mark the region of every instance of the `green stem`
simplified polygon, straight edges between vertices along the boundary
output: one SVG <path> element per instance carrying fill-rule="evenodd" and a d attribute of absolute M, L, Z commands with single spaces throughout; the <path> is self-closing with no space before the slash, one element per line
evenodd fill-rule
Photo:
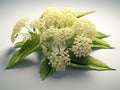
<path fill-rule="evenodd" d="M 32 30 L 28 27 L 25 25 L 25 26 L 28 30 L 32 32 Z"/>
<path fill-rule="evenodd" d="M 46 42 L 47 43 L 42 43 L 47 49 L 48 47 L 48 51 L 49 50 L 52 52 L 53 51 L 50 45 Z"/>
<path fill-rule="evenodd" d="M 59 45 L 57 45 L 57 47 L 60 53 L 60 50 L 61 52 Z"/>

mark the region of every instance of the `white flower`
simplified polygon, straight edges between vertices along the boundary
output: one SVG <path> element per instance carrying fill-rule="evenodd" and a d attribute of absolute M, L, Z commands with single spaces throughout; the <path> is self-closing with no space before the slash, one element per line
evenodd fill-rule
<path fill-rule="evenodd" d="M 49 28 L 51 26 L 60 27 L 60 25 L 61 21 L 60 23 L 61 12 L 56 8 L 50 7 L 52 8 L 48 8 L 43 12 L 42 17 L 45 22 L 46 29 L 47 28 Z"/>
<path fill-rule="evenodd" d="M 70 28 L 66 27 L 67 28 L 63 28 L 56 30 L 54 34 L 53 33 L 54 37 L 53 35 L 54 43 L 58 45 L 65 44 L 65 41 L 69 39 L 74 35 L 74 31 Z"/>
<path fill-rule="evenodd" d="M 60 23 L 61 26 L 59 27 L 71 27 L 73 23 L 77 20 L 77 16 L 78 12 L 75 10 L 71 8 L 66 8 L 61 11 L 62 15 L 60 21 L 61 19 L 61 25 Z"/>
<path fill-rule="evenodd" d="M 66 66 L 70 64 L 70 57 L 68 53 L 68 51 L 62 51 L 60 52 L 52 52 L 50 56 L 47 58 L 50 60 L 49 64 L 57 70 L 55 71 L 65 71 L 66 67 Z"/>
<path fill-rule="evenodd" d="M 54 44 L 59 45 L 65 44 L 65 41 L 69 39 L 74 35 L 74 31 L 71 29 L 67 27 L 66 28 L 62 28 L 58 29 L 53 27 L 51 27 L 45 31 L 41 34 L 40 39 L 42 41 L 47 41 L 52 39 Z"/>
<path fill-rule="evenodd" d="M 51 26 L 57 27 L 58 28 L 71 27 L 73 23 L 77 20 L 77 11 L 73 9 L 69 8 L 65 8 L 64 10 L 60 10 L 56 8 L 48 8 L 43 12 L 42 17 L 45 22 L 45 26 L 48 28 Z"/>
<path fill-rule="evenodd" d="M 76 34 L 80 35 L 84 35 L 84 36 L 89 38 L 93 40 L 95 39 L 97 33 L 96 26 L 95 28 L 94 24 L 87 20 L 83 19 L 78 19 L 77 21 L 73 23 L 72 29 L 74 30 Z"/>
<path fill-rule="evenodd" d="M 75 16 L 76 16 L 80 13 L 78 11 L 72 8 L 64 8 L 62 11 L 63 14 L 67 14 L 65 13 L 70 14 L 71 14 Z"/>
<path fill-rule="evenodd" d="M 62 14 L 60 21 L 61 21 L 60 27 L 71 27 L 73 24 L 77 19 L 77 17 L 70 13 L 65 13 L 67 14 Z"/>
<path fill-rule="evenodd" d="M 17 37 L 17 35 L 25 25 L 29 20 L 29 18 L 23 18 L 19 20 L 18 21 L 15 25 L 13 29 L 11 37 L 11 41 L 14 42 L 16 37 Z"/>
<path fill-rule="evenodd" d="M 40 36 L 40 40 L 43 41 L 48 41 L 53 38 L 54 34 L 55 34 L 56 30 L 55 28 L 51 26 L 50 28 L 45 30 Z"/>
<path fill-rule="evenodd" d="M 45 22 L 41 19 L 34 19 L 30 22 L 29 26 L 32 28 L 36 28 L 40 31 L 43 31 L 45 28 Z"/>
<path fill-rule="evenodd" d="M 89 38 L 85 37 L 83 37 L 78 35 L 75 37 L 75 41 L 74 41 L 71 49 L 76 56 L 79 57 L 84 56 L 84 57 L 90 53 L 91 52 L 92 42 Z"/>

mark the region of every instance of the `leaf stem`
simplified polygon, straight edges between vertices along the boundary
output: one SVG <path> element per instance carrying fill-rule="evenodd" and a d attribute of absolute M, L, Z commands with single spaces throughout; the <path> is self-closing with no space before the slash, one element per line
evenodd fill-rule
<path fill-rule="evenodd" d="M 60 53 L 61 49 L 60 51 L 60 46 L 58 44 L 57 47 Z"/>

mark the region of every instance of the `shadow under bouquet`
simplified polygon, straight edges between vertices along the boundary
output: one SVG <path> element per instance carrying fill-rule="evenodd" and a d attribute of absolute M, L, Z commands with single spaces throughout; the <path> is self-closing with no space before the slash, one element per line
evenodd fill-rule
<path fill-rule="evenodd" d="M 54 73 L 56 71 L 65 71 L 67 67 L 80 68 L 80 69 L 101 70 L 115 70 L 106 65 L 106 64 L 90 55 L 90 52 L 97 49 L 111 49 L 112 47 L 105 41 L 101 39 L 107 37 L 107 35 L 102 33 L 102 32 L 97 31 L 95 25 L 91 22 L 88 20 L 81 18 L 82 17 L 88 14 L 90 14 L 94 12 L 95 11 L 81 12 L 80 12 L 72 8 L 66 8 L 62 10 L 52 7 L 49 8 L 45 9 L 41 15 L 38 19 L 34 19 L 32 20 L 26 17 L 19 20 L 18 21 L 15 25 L 12 32 L 11 39 L 11 40 L 14 44 L 15 51 L 14 52 L 10 59 L 8 64 L 6 68 L 10 68 L 21 61 L 25 58 L 30 54 L 37 51 L 41 52 L 43 56 L 43 58 L 40 63 L 40 75 L 42 79 L 44 79 L 48 77 Z M 20 37 L 18 36 L 22 36 L 22 40 L 18 42 L 16 42 L 16 38 Z M 24 33 L 21 31 L 25 31 Z"/>

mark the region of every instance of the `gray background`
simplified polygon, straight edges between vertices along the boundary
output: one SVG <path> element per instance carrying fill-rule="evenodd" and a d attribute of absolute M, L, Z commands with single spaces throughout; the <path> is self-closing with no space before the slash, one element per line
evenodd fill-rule
<path fill-rule="evenodd" d="M 75 90 L 120 90 L 120 60 L 120 5 L 120 0 L 0 0 L 0 90 Z M 45 8 L 49 7 L 51 6 L 56 7 L 61 9 L 67 7 L 72 7 L 77 9 L 78 10 L 83 11 L 92 10 L 96 10 L 96 13 L 83 17 L 93 21 L 99 31 L 100 31 L 108 34 L 112 36 L 105 39 L 105 40 L 109 42 L 113 47 L 117 47 L 114 49 L 104 49 L 96 51 L 90 54 L 100 59 L 104 62 L 112 67 L 118 69 L 115 71 L 100 71 L 84 70 L 68 69 L 67 71 L 63 72 L 58 72 L 49 78 L 43 81 L 41 79 L 39 75 L 39 61 L 40 61 L 36 53 L 31 54 L 31 55 L 27 58 L 31 60 L 27 63 L 23 63 L 22 65 L 19 65 L 12 69 L 8 70 L 4 70 L 4 69 L 8 62 L 9 57 L 14 49 L 12 47 L 13 45 L 10 40 L 10 35 L 13 27 L 15 23 L 18 19 L 26 16 L 33 17 L 39 17 L 41 13 Z"/>

